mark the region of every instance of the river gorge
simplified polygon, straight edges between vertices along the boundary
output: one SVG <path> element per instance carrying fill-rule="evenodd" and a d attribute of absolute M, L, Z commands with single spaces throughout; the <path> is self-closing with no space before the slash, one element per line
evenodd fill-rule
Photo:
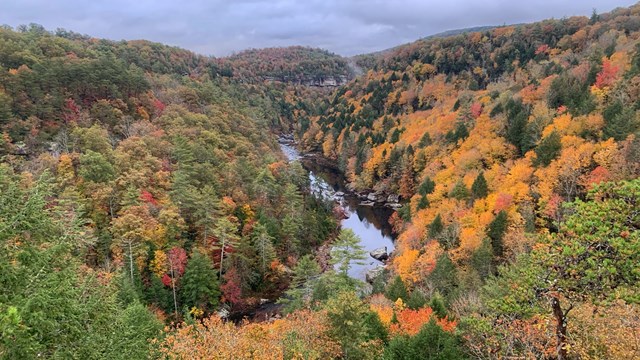
<path fill-rule="evenodd" d="M 313 156 L 302 156 L 292 141 L 282 138 L 279 142 L 281 149 L 289 161 L 300 161 L 304 169 L 308 171 L 311 191 L 314 196 L 330 200 L 340 206 L 344 214 L 340 224 L 342 229 L 350 229 L 360 238 L 360 244 L 368 253 L 376 249 L 385 248 L 389 254 L 394 250 L 394 240 L 388 220 L 394 210 L 381 204 L 373 203 L 369 201 L 363 201 L 359 196 L 348 189 L 345 179 L 336 169 L 323 165 Z M 362 264 L 352 263 L 349 272 L 350 276 L 357 279 L 365 280 L 367 272 L 384 264 L 369 256 Z"/>

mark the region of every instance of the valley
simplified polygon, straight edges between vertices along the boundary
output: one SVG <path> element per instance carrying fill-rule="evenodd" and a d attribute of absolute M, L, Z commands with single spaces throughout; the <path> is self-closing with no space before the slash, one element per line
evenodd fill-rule
<path fill-rule="evenodd" d="M 640 359 L 640 4 L 601 13 L 447 32 L 376 52 L 347 58 L 323 49 L 301 46 L 249 49 L 221 57 L 208 56 L 147 40 L 115 41 L 34 24 L 0 27 L 0 284 L 0 359 L 543 359 L 547 360 Z"/>
<path fill-rule="evenodd" d="M 345 186 L 344 180 L 335 168 L 323 167 L 319 161 L 315 161 L 313 156 L 308 157 L 302 156 L 295 148 L 295 144 L 280 139 L 280 144 L 289 161 L 300 161 L 305 169 L 309 172 L 310 188 L 311 193 L 315 196 L 333 203 L 338 207 L 338 216 L 342 218 L 339 225 L 344 229 L 351 229 L 360 239 L 360 246 L 368 253 L 377 249 L 384 248 L 389 255 L 394 250 L 393 235 L 388 219 L 393 211 L 380 205 L 363 205 L 364 201 Z M 383 265 L 381 261 L 369 257 L 361 264 L 352 264 L 349 270 L 349 275 L 356 279 L 364 281 L 369 271 Z"/>

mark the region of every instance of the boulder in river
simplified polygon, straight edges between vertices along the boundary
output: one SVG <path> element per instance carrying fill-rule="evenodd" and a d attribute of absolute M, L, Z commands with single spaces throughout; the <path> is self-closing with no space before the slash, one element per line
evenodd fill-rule
<path fill-rule="evenodd" d="M 337 191 L 335 194 L 336 197 L 344 197 L 345 195 L 345 193 L 341 191 Z"/>
<path fill-rule="evenodd" d="M 376 201 L 377 199 L 377 197 L 376 193 L 369 193 L 367 196 L 367 200 L 372 201 Z"/>
<path fill-rule="evenodd" d="M 363 201 L 358 205 L 363 206 L 374 206 L 375 203 L 372 201 Z"/>
<path fill-rule="evenodd" d="M 375 259 L 381 261 L 386 261 L 389 257 L 389 255 L 387 251 L 387 246 L 380 248 L 374 250 L 370 252 L 370 256 Z"/>
<path fill-rule="evenodd" d="M 398 203 L 400 199 L 399 195 L 395 194 L 392 194 L 387 197 L 387 202 L 390 203 Z"/>
<path fill-rule="evenodd" d="M 374 282 L 376 278 L 382 275 L 385 269 L 385 267 L 380 265 L 371 269 L 366 272 L 365 277 L 366 282 L 370 283 Z"/>

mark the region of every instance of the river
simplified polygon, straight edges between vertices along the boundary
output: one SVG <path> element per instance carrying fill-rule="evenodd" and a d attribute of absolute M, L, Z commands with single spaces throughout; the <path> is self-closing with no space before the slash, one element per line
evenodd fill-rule
<path fill-rule="evenodd" d="M 346 218 L 341 221 L 341 228 L 350 229 L 360 238 L 360 245 L 368 252 L 379 248 L 386 247 L 389 254 L 394 250 L 394 241 L 388 220 L 394 210 L 381 206 L 371 206 L 361 205 L 361 200 L 347 189 L 344 179 L 335 169 L 322 166 L 311 158 L 302 157 L 292 144 L 281 140 L 280 146 L 289 161 L 300 161 L 303 166 L 309 173 L 309 177 L 312 193 L 316 196 L 330 199 L 338 204 L 343 208 Z M 367 271 L 383 264 L 379 261 L 368 256 L 363 265 L 352 263 L 349 273 L 351 277 L 364 280 Z"/>

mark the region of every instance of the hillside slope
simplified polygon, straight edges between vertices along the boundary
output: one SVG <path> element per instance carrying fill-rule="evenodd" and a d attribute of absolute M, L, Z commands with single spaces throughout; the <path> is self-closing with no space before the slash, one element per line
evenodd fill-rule
<path fill-rule="evenodd" d="M 254 307 L 262 297 L 277 298 L 289 283 L 289 266 L 324 242 L 336 228 L 331 206 L 306 195 L 309 180 L 299 164 L 287 164 L 271 130 L 279 130 L 279 109 L 272 96 L 277 90 L 242 83 L 238 78 L 217 76 L 213 59 L 151 42 L 112 42 L 60 31 L 55 35 L 34 24 L 19 31 L 0 28 L 0 265 L 3 290 L 0 296 L 0 358 L 150 358 L 158 346 L 147 341 L 159 335 L 163 324 L 212 314 L 223 305 L 232 312 Z"/>
<path fill-rule="evenodd" d="M 220 60 L 222 68 L 229 67 L 233 69 L 234 76 L 244 80 L 265 80 L 309 86 L 329 86 L 333 87 L 346 84 L 353 76 L 346 59 L 324 50 L 298 46 L 289 47 L 245 50 Z"/>
<path fill-rule="evenodd" d="M 37 25 L 0 29 L 0 291 L 0 358 L 164 359 L 168 358 L 341 359 L 471 358 L 638 359 L 640 248 L 640 5 L 606 14 L 545 21 L 419 41 L 371 57 L 370 70 L 334 90 L 334 86 L 351 77 L 348 60 L 322 50 L 301 47 L 249 50 L 221 60 L 147 41 L 107 41 L 62 30 L 51 33 Z M 354 232 L 337 226 L 344 214 L 337 201 L 317 198 L 311 191 L 310 176 L 299 162 L 287 162 L 276 141 L 277 134 L 293 130 L 301 150 L 320 153 L 343 172 L 354 192 L 401 195 L 403 206 L 389 219 L 397 236 L 394 254 L 369 285 L 348 275 L 353 264 L 369 259 Z M 251 323 L 229 321 L 254 313 L 265 308 Z"/>
<path fill-rule="evenodd" d="M 407 286 L 427 294 L 440 293 L 459 318 L 478 318 L 494 310 L 497 317 L 532 318 L 513 308 L 516 299 L 479 304 L 478 294 L 487 291 L 486 279 L 493 274 L 512 271 L 505 265 L 538 259 L 532 249 L 547 246 L 549 239 L 564 235 L 575 211 L 575 202 L 603 195 L 596 184 L 634 179 L 640 175 L 640 5 L 606 14 L 546 21 L 442 38 L 420 40 L 377 56 L 371 70 L 334 93 L 321 107 L 322 113 L 303 112 L 296 129 L 304 147 L 337 162 L 356 190 L 400 194 L 407 204 L 392 221 L 399 236 L 391 267 Z M 554 288 L 551 296 L 540 287 L 537 294 L 514 294 L 521 301 L 532 303 L 553 297 L 566 308 L 557 313 L 561 324 L 576 298 L 589 299 L 595 290 L 587 286 L 570 290 Z M 525 289 L 533 285 L 524 283 L 522 279 L 504 277 L 501 286 Z M 566 258 L 558 257 L 551 268 L 564 269 Z M 501 356 L 517 356 L 502 347 Z M 523 326 L 523 323 L 507 322 L 506 327 Z M 590 250 L 578 251 L 585 258 L 591 255 Z M 478 347 L 491 352 L 488 342 Z M 575 269 L 574 277 L 587 276 Z M 630 231 L 637 236 L 638 228 L 634 225 Z M 625 241 L 628 252 L 635 246 Z"/>

